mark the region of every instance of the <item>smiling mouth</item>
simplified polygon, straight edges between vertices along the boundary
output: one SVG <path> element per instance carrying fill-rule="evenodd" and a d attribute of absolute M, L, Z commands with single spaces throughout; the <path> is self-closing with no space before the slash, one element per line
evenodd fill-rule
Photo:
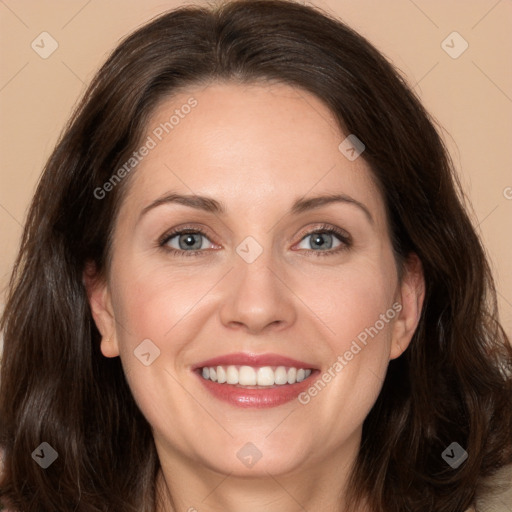
<path fill-rule="evenodd" d="M 302 368 L 279 366 L 267 366 L 227 365 L 218 365 L 216 366 L 207 366 L 197 369 L 203 379 L 222 384 L 230 385 L 242 388 L 255 389 L 263 389 L 272 387 L 293 385 L 301 382 L 309 377 L 313 370 L 309 368 Z"/>
<path fill-rule="evenodd" d="M 191 368 L 207 392 L 216 399 L 226 402 L 233 406 L 245 408 L 265 408 L 283 405 L 296 399 L 300 393 L 310 385 L 311 380 L 321 372 L 310 363 L 279 354 L 266 353 L 260 354 L 241 352 L 222 355 L 196 364 Z"/>

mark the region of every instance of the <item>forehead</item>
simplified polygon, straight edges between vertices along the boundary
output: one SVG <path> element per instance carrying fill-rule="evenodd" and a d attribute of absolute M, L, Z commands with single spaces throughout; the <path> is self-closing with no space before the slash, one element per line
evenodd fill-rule
<path fill-rule="evenodd" d="M 350 161 L 338 147 L 347 135 L 341 132 L 333 115 L 323 102 L 308 92 L 283 84 L 262 84 L 244 85 L 229 83 L 217 83 L 206 86 L 192 87 L 160 102 L 148 122 L 143 139 L 151 148 L 141 160 L 131 180 L 125 201 L 139 210 L 148 202 L 168 191 L 189 194 L 207 195 L 218 198 L 234 213 L 253 209 L 286 207 L 300 197 L 325 193 L 344 193 L 368 204 L 376 218 L 382 217 L 384 208 L 381 195 L 372 178 L 371 169 L 361 157 Z"/>

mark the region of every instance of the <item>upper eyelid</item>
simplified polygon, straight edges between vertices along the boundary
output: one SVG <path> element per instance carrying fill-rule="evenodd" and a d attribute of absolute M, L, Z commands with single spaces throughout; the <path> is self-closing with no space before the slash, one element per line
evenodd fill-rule
<path fill-rule="evenodd" d="M 305 228 L 299 232 L 300 240 L 306 236 L 309 236 L 315 233 L 320 232 L 329 232 L 336 236 L 342 236 L 352 242 L 352 238 L 348 231 L 342 228 L 329 225 L 330 224 L 325 224 L 314 228 Z"/>
<path fill-rule="evenodd" d="M 159 238 L 159 243 L 163 244 L 168 242 L 171 239 L 187 232 L 191 232 L 193 234 L 200 234 L 206 237 L 213 243 L 215 243 L 210 239 L 212 238 L 206 229 L 201 227 L 195 227 L 189 226 L 191 227 L 183 226 L 185 227 L 180 227 L 175 230 L 174 229 L 167 232 Z"/>

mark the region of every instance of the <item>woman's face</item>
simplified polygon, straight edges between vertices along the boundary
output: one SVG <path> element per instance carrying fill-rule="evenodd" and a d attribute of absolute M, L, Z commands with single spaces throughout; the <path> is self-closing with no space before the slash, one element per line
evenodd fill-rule
<path fill-rule="evenodd" d="M 101 349 L 106 357 L 120 356 L 133 396 L 151 425 L 161 460 L 177 460 L 210 470 L 243 475 L 284 474 L 347 461 L 357 452 L 362 424 L 381 389 L 389 360 L 405 350 L 416 325 L 421 305 L 414 273 L 407 270 L 403 282 L 399 282 L 381 193 L 372 180 L 369 166 L 347 144 L 330 111 L 314 95 L 285 85 L 257 85 L 215 84 L 205 87 L 195 87 L 161 103 L 148 124 L 131 181 L 115 225 L 109 281 L 90 292 L 96 323 L 104 336 Z"/>

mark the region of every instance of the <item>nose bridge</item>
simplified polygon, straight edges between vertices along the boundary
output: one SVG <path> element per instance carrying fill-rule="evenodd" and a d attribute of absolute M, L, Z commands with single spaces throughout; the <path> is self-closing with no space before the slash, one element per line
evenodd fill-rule
<path fill-rule="evenodd" d="M 261 244 L 252 236 L 247 236 L 236 248 L 236 256 L 233 270 L 230 274 L 226 300 L 221 311 L 222 320 L 224 324 L 244 324 L 250 331 L 258 331 L 270 324 L 283 324 L 292 322 L 294 318 L 293 302 L 288 289 L 283 283 L 284 279 L 279 276 L 278 264 L 274 261 L 270 235 L 265 237 L 265 246 Z"/>

